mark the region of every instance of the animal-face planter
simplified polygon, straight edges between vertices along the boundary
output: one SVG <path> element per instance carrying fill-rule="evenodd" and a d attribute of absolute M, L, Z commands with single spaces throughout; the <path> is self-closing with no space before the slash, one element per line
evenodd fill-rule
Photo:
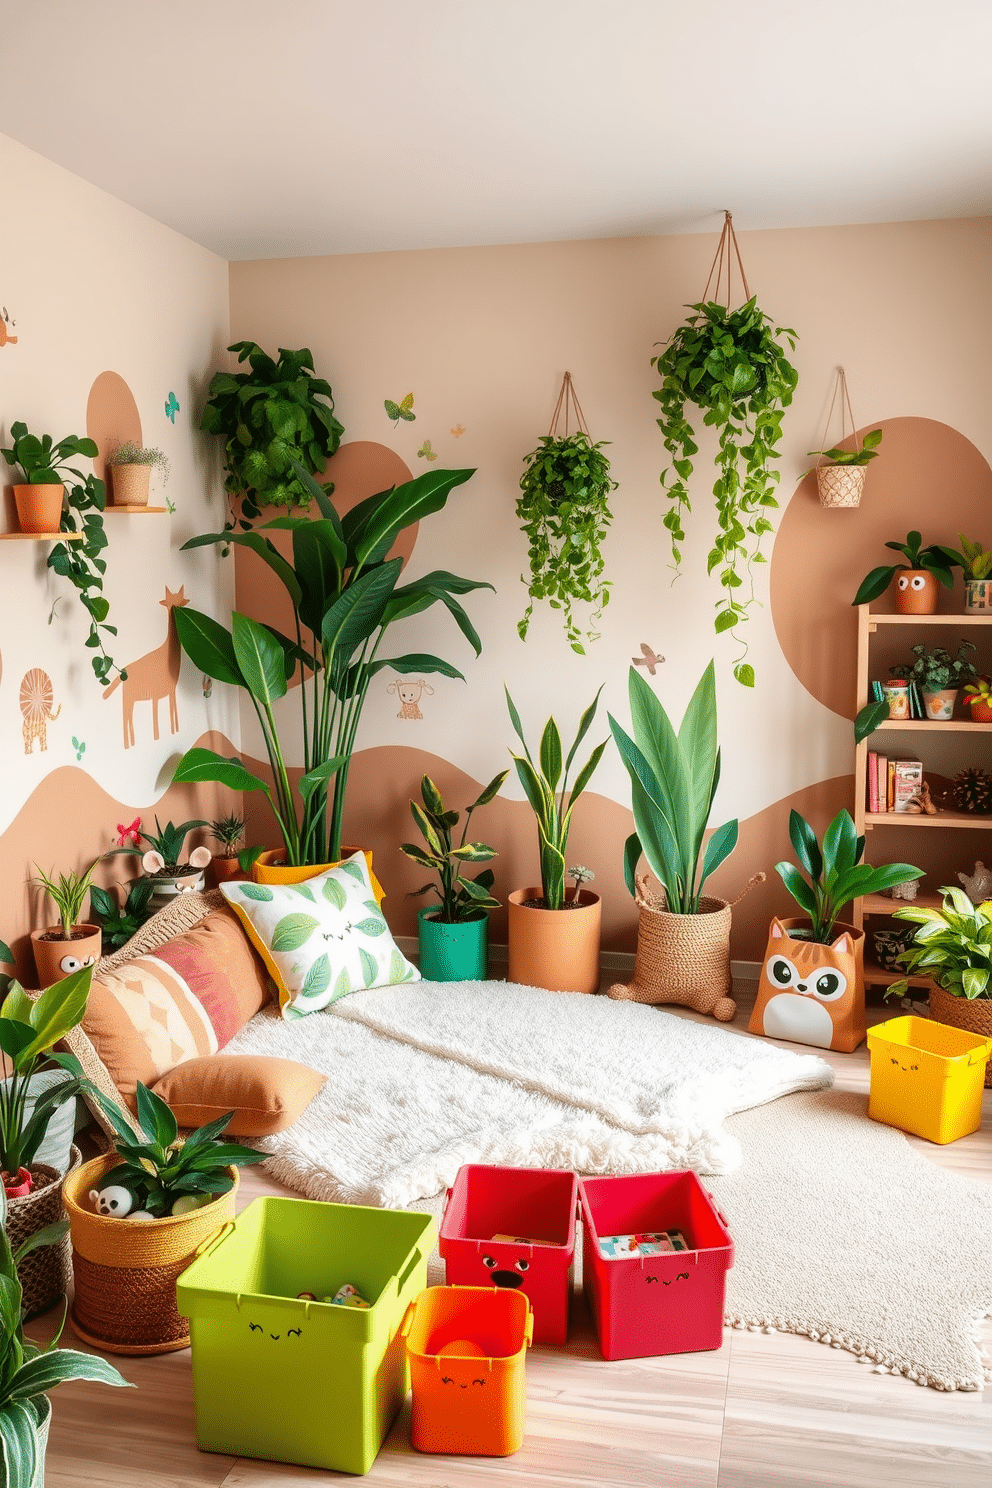
<path fill-rule="evenodd" d="M 828 945 L 795 938 L 789 932 L 809 923 L 801 919 L 776 920 L 772 921 L 749 1032 L 849 1053 L 856 1049 L 866 1036 L 863 964 L 864 933 L 846 925 L 835 925 L 835 939 Z"/>

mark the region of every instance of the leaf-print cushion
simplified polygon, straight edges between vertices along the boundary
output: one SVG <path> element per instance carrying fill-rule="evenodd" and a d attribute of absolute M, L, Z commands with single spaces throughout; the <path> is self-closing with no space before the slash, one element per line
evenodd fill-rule
<path fill-rule="evenodd" d="M 361 851 L 334 868 L 298 884 L 222 883 L 220 888 L 265 962 L 278 990 L 282 1017 L 293 1018 L 315 1011 L 356 990 L 421 979 L 419 971 L 403 956 L 394 941 L 374 895 L 366 859 Z"/>

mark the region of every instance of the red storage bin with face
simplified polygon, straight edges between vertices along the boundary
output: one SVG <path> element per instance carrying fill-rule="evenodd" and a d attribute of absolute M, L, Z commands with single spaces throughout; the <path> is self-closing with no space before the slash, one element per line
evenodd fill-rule
<path fill-rule="evenodd" d="M 733 1265 L 734 1247 L 725 1220 L 693 1171 L 674 1172 L 578 1180 L 583 1225 L 583 1286 L 590 1303 L 601 1351 L 606 1360 L 718 1349 L 722 1343 L 726 1271 Z M 688 1248 L 655 1255 L 635 1253 L 623 1254 L 628 1237 L 647 1237 L 668 1231 L 679 1232 Z M 600 1242 L 621 1254 L 604 1256 Z"/>
<path fill-rule="evenodd" d="M 534 1343 L 561 1345 L 567 1340 L 577 1202 L 577 1179 L 571 1171 L 474 1165 L 462 1166 L 449 1193 L 440 1229 L 439 1246 L 449 1285 L 517 1288 L 527 1296 L 534 1312 Z"/>

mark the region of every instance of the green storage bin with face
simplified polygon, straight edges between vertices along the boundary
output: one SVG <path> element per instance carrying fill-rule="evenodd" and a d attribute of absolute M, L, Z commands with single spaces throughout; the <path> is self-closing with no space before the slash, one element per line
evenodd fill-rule
<path fill-rule="evenodd" d="M 405 1398 L 409 1381 L 407 1355 L 399 1328 L 408 1304 L 426 1287 L 427 1258 L 434 1246 L 437 1221 L 431 1215 L 265 1196 L 252 1202 L 203 1252 L 177 1281 L 179 1312 L 189 1318 L 198 1446 L 204 1450 L 358 1474 L 368 1472 Z M 366 1310 L 297 1298 L 301 1291 L 331 1297 L 348 1282 L 372 1305 Z"/>

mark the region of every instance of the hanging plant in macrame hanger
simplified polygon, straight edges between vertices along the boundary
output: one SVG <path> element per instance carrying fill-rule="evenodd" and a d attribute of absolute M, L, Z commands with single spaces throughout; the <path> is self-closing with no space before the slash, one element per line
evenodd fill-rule
<path fill-rule="evenodd" d="M 570 374 L 566 370 L 548 435 L 542 438 L 537 449 L 524 458 L 528 466 L 521 480 L 516 512 L 529 545 L 530 577 L 521 576 L 531 600 L 517 628 L 521 640 L 526 639 L 535 601 L 547 601 L 551 607 L 562 611 L 567 638 L 574 652 L 585 655 L 584 642 L 590 643 L 599 638 L 598 624 L 609 597 L 611 582 L 603 578 L 604 562 L 600 547 L 612 518 L 607 496 L 618 485 L 610 476 L 610 463 L 602 452 L 605 442 L 592 443 Z M 583 626 L 576 617 L 573 607 L 581 602 L 594 606 Z M 574 418 L 577 431 L 569 434 L 569 423 Z M 564 417 L 564 435 L 558 432 Z"/>
<path fill-rule="evenodd" d="M 664 352 L 651 360 L 664 379 L 653 395 L 663 410 L 657 421 L 672 459 L 660 478 L 670 504 L 663 520 L 671 535 L 673 565 L 678 572 L 684 538 L 683 515 L 691 510 L 688 486 L 698 448 L 685 406 L 692 403 L 703 412 L 703 423 L 718 430 L 717 479 L 711 490 L 716 500 L 717 532 L 707 559 L 707 573 L 717 571 L 724 593 L 716 604 L 716 633 L 732 630 L 743 648 L 734 667 L 735 678 L 744 685 L 754 686 L 753 668 L 746 662 L 747 644 L 737 631 L 754 599 L 752 564 L 766 561 L 760 550 L 761 538 L 773 528 L 766 512 L 779 505 L 773 493 L 780 473 L 770 468 L 781 437 L 782 411 L 791 403 L 798 376 L 776 337 L 784 337 L 793 351 L 797 334 L 789 328 L 774 327 L 749 290 L 729 210 L 701 301 L 688 307 L 693 312 L 671 337 Z M 732 272 L 735 258 L 745 303 L 732 311 Z M 720 302 L 725 279 L 726 304 Z"/>

